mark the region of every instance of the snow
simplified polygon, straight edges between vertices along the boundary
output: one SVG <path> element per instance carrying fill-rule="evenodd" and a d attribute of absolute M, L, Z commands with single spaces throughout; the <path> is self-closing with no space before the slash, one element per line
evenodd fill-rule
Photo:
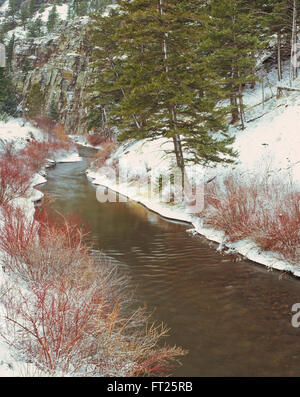
<path fill-rule="evenodd" d="M 61 163 L 73 162 L 77 162 L 82 161 L 82 159 L 77 152 L 72 152 L 74 153 L 65 153 L 60 155 L 56 158 L 56 162 Z"/>
<path fill-rule="evenodd" d="M 22 39 L 26 38 L 28 33 L 28 29 L 26 29 L 22 26 L 18 26 L 13 29 L 7 32 L 5 36 L 5 41 L 7 45 L 13 34 L 14 34 L 16 39 Z M 49 35 L 45 26 L 48 20 L 49 14 L 53 6 L 52 4 L 46 6 L 45 10 L 41 14 L 38 10 L 32 17 L 32 21 L 40 18 L 44 24 L 43 31 L 49 38 Z M 63 21 L 67 20 L 68 10 L 68 4 L 63 4 L 61 5 L 56 5 L 56 9 L 59 17 L 59 21 Z M 0 8 L 0 13 L 3 13 L 0 16 L 0 24 L 4 22 L 7 18 L 6 13 L 9 7 L 9 1 L 7 0 Z M 35 38 L 36 43 L 39 38 Z"/>
<path fill-rule="evenodd" d="M 263 108 L 262 101 L 261 84 L 257 83 L 255 89 L 248 89 L 245 95 L 245 102 L 248 106 L 246 113 L 246 120 L 253 120 L 246 123 L 246 129 L 242 130 L 236 126 L 230 128 L 229 133 L 237 138 L 233 146 L 240 154 L 237 163 L 232 166 L 217 165 L 212 168 L 203 168 L 199 166 L 188 167 L 187 171 L 188 175 L 199 175 L 200 179 L 204 175 L 205 180 L 216 177 L 221 180 L 229 171 L 234 169 L 240 172 L 245 179 L 249 175 L 255 175 L 267 171 L 285 178 L 288 173 L 296 187 L 300 189 L 300 100 L 299 93 L 295 92 L 284 93 L 280 99 L 276 99 L 277 85 L 277 71 L 273 68 L 266 76 L 269 83 L 269 88 L 265 88 L 265 94 L 268 100 Z M 246 239 L 233 243 L 225 242 L 225 235 L 223 231 L 203 227 L 203 220 L 190 212 L 188 207 L 184 202 L 172 205 L 159 199 L 157 195 L 153 194 L 149 198 L 147 186 L 139 186 L 134 176 L 147 175 L 147 170 L 155 170 L 162 175 L 166 174 L 175 161 L 174 156 L 165 154 L 165 150 L 172 146 L 172 142 L 165 139 L 160 139 L 153 141 L 133 141 L 122 144 L 105 165 L 110 166 L 114 160 L 118 160 L 120 172 L 128 175 L 129 181 L 121 180 L 118 184 L 105 167 L 98 170 L 92 169 L 87 170 L 87 175 L 94 184 L 107 187 L 143 205 L 166 218 L 188 222 L 192 224 L 194 233 L 198 233 L 236 253 L 240 254 L 252 261 L 259 263 L 273 269 L 289 271 L 300 278 L 300 264 L 293 265 L 284 260 L 278 253 L 262 251 L 253 241 Z M 288 65 L 286 63 L 285 72 L 279 87 L 289 87 Z M 300 88 L 300 79 L 296 79 L 293 83 L 293 87 Z"/>
<path fill-rule="evenodd" d="M 103 17 L 105 17 L 109 16 L 110 11 L 113 10 L 115 10 L 120 7 L 119 6 L 118 4 L 111 4 L 107 6 L 105 10 L 102 14 Z"/>
<path fill-rule="evenodd" d="M 17 39 L 22 39 L 26 38 L 27 31 L 21 26 L 18 26 L 13 29 L 7 32 L 5 37 L 5 41 L 7 45 L 9 41 L 14 34 L 16 40 Z"/>
<path fill-rule="evenodd" d="M 17 150 L 19 150 L 25 147 L 28 140 L 34 139 L 40 141 L 44 140 L 44 134 L 30 123 L 21 118 L 15 119 L 10 117 L 6 122 L 0 121 L 0 140 L 7 142 L 14 142 Z M 25 363 L 15 359 L 7 345 L 0 340 L 0 377 L 33 376 L 46 376 L 42 372 L 37 369 L 34 365 Z M 29 198 L 21 198 L 14 200 L 13 205 L 17 206 L 24 209 L 29 219 L 33 217 L 35 211 L 34 202 L 39 200 L 43 197 L 43 193 L 34 187 L 47 182 L 45 175 L 45 170 L 41 170 L 41 172 L 36 174 L 35 175 L 32 182 L 32 190 Z M 51 163 L 62 162 L 76 162 L 82 160 L 78 153 L 74 149 L 70 152 L 59 152 L 53 161 L 53 159 L 46 160 Z M 5 280 L 5 276 L 0 265 L 0 286 Z M 3 315 L 3 308 L 0 303 L 0 327 L 1 325 L 1 318 Z M 0 210 L 0 227 L 1 225 L 1 208 Z"/>
<path fill-rule="evenodd" d="M 68 4 L 65 4 L 61 5 L 56 5 L 56 10 L 61 20 L 65 20 L 67 19 L 68 9 Z M 41 18 L 43 22 L 47 23 L 49 14 L 51 12 L 53 5 L 50 5 L 49 7 L 48 5 L 42 13 L 37 12 L 34 18 L 34 19 Z"/>
<path fill-rule="evenodd" d="M 3 12 L 8 10 L 9 6 L 9 0 L 7 0 L 1 5 L 0 10 L 1 11 Z"/>
<path fill-rule="evenodd" d="M 101 149 L 102 147 L 101 145 L 95 146 L 92 145 L 88 143 L 88 141 L 87 136 L 81 135 L 69 135 L 69 138 L 75 143 L 85 147 L 96 149 Z"/>
<path fill-rule="evenodd" d="M 0 122 L 0 139 L 1 139 L 7 142 L 16 142 L 16 148 L 19 150 L 26 146 L 27 140 L 31 140 L 34 138 L 35 140 L 42 141 L 43 139 L 43 133 L 39 129 L 35 127 L 30 123 L 21 118 L 10 118 L 5 122 Z"/>

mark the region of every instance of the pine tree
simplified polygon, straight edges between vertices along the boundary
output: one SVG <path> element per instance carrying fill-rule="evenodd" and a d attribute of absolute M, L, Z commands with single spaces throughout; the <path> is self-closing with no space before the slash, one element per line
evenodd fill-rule
<path fill-rule="evenodd" d="M 32 70 L 33 70 L 33 68 L 29 60 L 27 59 L 29 58 L 25 58 L 22 68 L 22 72 L 26 74 L 27 73 Z"/>
<path fill-rule="evenodd" d="M 87 15 L 88 9 L 88 5 L 87 0 L 74 0 L 73 5 L 74 12 L 76 16 L 82 16 Z"/>
<path fill-rule="evenodd" d="M 59 112 L 56 101 L 53 99 L 50 104 L 49 112 L 49 116 L 53 121 L 57 122 L 59 118 Z"/>
<path fill-rule="evenodd" d="M 255 55 L 260 47 L 259 38 L 255 31 L 257 29 L 255 16 L 245 1 L 239 0 L 212 0 L 209 5 L 208 11 L 209 17 L 205 25 L 207 34 L 206 41 L 207 50 L 209 54 L 211 65 L 223 79 L 223 83 L 231 104 L 232 124 L 240 120 L 243 128 L 245 127 L 243 97 L 243 86 L 248 83 L 252 84 L 256 77 L 254 73 L 255 61 Z"/>
<path fill-rule="evenodd" d="M 14 18 L 18 11 L 19 11 L 21 4 L 21 0 L 9 0 L 9 5 L 8 9 L 9 11 L 9 15 L 10 15 Z"/>
<path fill-rule="evenodd" d="M 41 17 L 40 17 L 36 19 L 29 25 L 28 32 L 28 36 L 31 37 L 40 37 L 42 34 L 43 23 Z"/>
<path fill-rule="evenodd" d="M 46 9 L 46 7 L 44 3 L 42 3 L 40 7 L 39 12 L 41 15 Z"/>
<path fill-rule="evenodd" d="M 26 28 L 27 22 L 30 15 L 29 14 L 29 6 L 28 4 L 24 4 L 21 9 L 20 14 L 21 21 L 24 28 L 25 30 Z"/>
<path fill-rule="evenodd" d="M 37 0 L 30 0 L 29 5 L 28 12 L 29 10 L 29 16 L 32 17 L 38 9 L 38 7 Z"/>
<path fill-rule="evenodd" d="M 106 89 L 111 84 L 109 94 L 121 93 L 120 102 L 115 105 L 109 114 L 121 132 L 119 136 L 120 140 L 131 138 L 139 139 L 165 137 L 172 139 L 178 167 L 184 170 L 185 162 L 190 161 L 197 163 L 220 162 L 231 162 L 234 154 L 229 145 L 234 141 L 226 135 L 227 126 L 224 121 L 225 109 L 217 106 L 218 101 L 222 98 L 222 91 L 216 83 L 217 75 L 209 68 L 202 51 L 201 42 L 203 32 L 203 7 L 199 7 L 199 1 L 166 1 L 135 0 L 120 2 L 119 26 L 110 38 L 115 41 L 117 56 L 113 58 L 112 71 L 104 77 Z M 103 41 L 99 39 L 93 44 L 102 46 Z M 98 18 L 100 33 L 103 18 Z M 120 64 L 114 72 L 116 58 Z M 101 98 L 96 104 L 103 103 Z M 98 91 L 100 97 L 103 92 Z"/>
<path fill-rule="evenodd" d="M 9 71 L 11 68 L 12 59 L 13 55 L 15 39 L 15 35 L 14 32 L 10 39 L 6 49 L 7 63 L 7 67 Z"/>
<path fill-rule="evenodd" d="M 27 117 L 32 118 L 41 115 L 44 105 L 44 97 L 40 84 L 36 83 L 31 88 L 26 99 L 24 108 L 24 112 Z"/>
<path fill-rule="evenodd" d="M 124 95 L 121 88 L 116 87 L 116 81 L 121 73 L 121 68 L 122 64 L 121 60 L 118 56 L 118 42 L 114 39 L 114 35 L 120 24 L 120 18 L 117 11 L 111 10 L 108 18 L 103 18 L 99 12 L 95 17 L 94 22 L 89 32 L 91 41 L 95 44 L 93 59 L 91 66 L 91 80 L 94 82 L 88 87 L 89 99 L 85 105 L 90 109 L 87 118 L 86 117 L 88 130 L 96 130 L 104 126 L 108 122 L 107 115 L 110 112 L 110 119 L 112 123 L 117 123 L 118 118 L 112 115 L 112 110 L 114 106 L 120 102 Z"/>
<path fill-rule="evenodd" d="M 300 8 L 300 0 L 266 0 L 264 5 L 261 7 L 263 11 L 262 14 L 263 16 L 264 26 L 268 33 L 269 37 L 276 35 L 277 39 L 277 47 L 278 81 L 281 81 L 282 77 L 282 58 L 290 57 L 293 51 L 292 45 L 294 46 L 297 41 L 297 27 L 300 18 L 297 12 Z M 292 73 L 291 78 L 291 81 L 295 76 Z"/>
<path fill-rule="evenodd" d="M 73 10 L 72 3 L 68 3 L 67 14 L 67 20 L 71 20 L 73 17 Z"/>
<path fill-rule="evenodd" d="M 49 13 L 47 24 L 47 26 L 48 32 L 52 32 L 54 29 L 59 19 L 59 16 L 57 12 L 56 5 L 54 4 L 50 12 Z"/>
<path fill-rule="evenodd" d="M 15 89 L 12 83 L 12 81 L 7 69 L 3 68 L 0 67 L 0 114 L 7 114 L 12 116 L 16 116 L 17 106 L 17 102 L 15 94 Z"/>

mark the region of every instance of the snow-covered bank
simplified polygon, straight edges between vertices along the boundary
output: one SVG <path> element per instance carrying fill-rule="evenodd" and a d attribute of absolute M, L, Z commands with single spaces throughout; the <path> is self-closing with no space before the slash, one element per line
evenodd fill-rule
<path fill-rule="evenodd" d="M 6 122 L 0 122 L 0 139 L 6 144 L 10 142 L 14 144 L 14 148 L 19 151 L 25 147 L 27 143 L 33 140 L 41 142 L 46 138 L 42 131 L 35 127 L 30 123 L 20 118 L 21 119 L 10 119 Z M 34 365 L 25 363 L 17 360 L 13 357 L 12 353 L 4 341 L 0 341 L 0 377 L 30 376 L 43 376 L 43 373 L 37 369 Z M 31 189 L 27 197 L 15 199 L 11 204 L 24 210 L 29 219 L 33 219 L 35 208 L 35 202 L 39 200 L 43 197 L 43 193 L 35 188 L 47 181 L 45 168 L 38 173 L 35 174 L 32 180 Z M 61 151 L 56 154 L 53 159 L 49 159 L 49 163 L 72 162 L 76 162 L 82 160 L 77 151 L 73 149 L 70 151 Z M 2 266 L 0 266 L 0 285 L 5 282 L 6 278 L 3 272 Z M 0 301 L 0 322 L 4 312 Z M 0 228 L 1 226 L 1 207 L 0 209 Z M 0 258 L 1 260 L 1 251 Z"/>
<path fill-rule="evenodd" d="M 275 175 L 284 180 L 290 178 L 296 188 L 300 189 L 300 136 L 299 132 L 300 118 L 300 97 L 294 93 L 285 94 L 279 99 L 271 96 L 272 87 L 270 90 L 270 99 L 264 106 L 260 103 L 261 99 L 260 87 L 258 83 L 256 89 L 247 91 L 244 101 L 250 105 L 245 118 L 250 120 L 243 131 L 236 127 L 230 127 L 230 134 L 236 137 L 234 147 L 239 153 L 237 164 L 230 166 L 217 165 L 212 168 L 204 168 L 199 165 L 187 168 L 187 175 L 199 176 L 199 180 L 204 176 L 204 182 L 213 178 L 222 181 L 229 172 L 238 172 L 244 180 L 250 180 L 250 176 L 264 174 Z M 232 252 L 239 253 L 250 260 L 273 269 L 288 271 L 300 278 L 300 263 L 291 263 L 284 259 L 282 255 L 276 252 L 264 251 L 255 243 L 249 239 L 232 242 L 228 241 L 223 231 L 205 227 L 202 219 L 190 212 L 185 203 L 169 204 L 160 200 L 157 194 L 152 194 L 149 199 L 147 183 L 140 183 L 139 177 L 143 176 L 145 181 L 150 172 L 154 170 L 160 175 L 168 175 L 175 162 L 174 156 L 164 154 L 173 144 L 169 141 L 161 139 L 154 141 L 143 141 L 124 143 L 111 157 L 105 165 L 114 167 L 118 163 L 119 172 L 127 175 L 127 182 L 118 183 L 105 168 L 87 170 L 87 174 L 94 184 L 107 187 L 137 202 L 167 218 L 189 222 L 194 226 L 194 233 L 198 233 L 220 244 L 220 248 Z M 294 84 L 299 87 L 300 80 L 296 80 Z M 268 78 L 274 80 L 273 71 Z M 285 85 L 283 80 L 280 85 Z"/>
<path fill-rule="evenodd" d="M 95 145 L 97 146 L 91 145 L 88 141 L 88 140 L 87 136 L 79 135 L 69 135 L 69 137 L 73 142 L 77 144 L 85 147 L 90 148 L 97 150 L 97 149 L 101 149 L 103 147 L 100 145 Z"/>
<path fill-rule="evenodd" d="M 229 253 L 239 254 L 252 261 L 266 266 L 272 269 L 283 271 L 288 271 L 300 278 L 300 266 L 291 264 L 281 259 L 279 255 L 273 252 L 262 251 L 257 244 L 248 239 L 243 240 L 233 243 L 225 242 L 226 238 L 224 232 L 211 228 L 203 227 L 203 220 L 188 213 L 184 206 L 175 207 L 161 202 L 158 198 L 149 200 L 141 194 L 137 194 L 136 187 L 124 184 L 118 185 L 105 176 L 91 170 L 86 173 L 94 184 L 109 188 L 115 192 L 141 204 L 151 211 L 156 213 L 167 219 L 190 223 L 194 227 L 189 232 L 201 235 L 212 241 L 219 243 L 219 250 L 225 250 Z"/>
<path fill-rule="evenodd" d="M 11 143 L 14 145 L 14 149 L 18 151 L 25 148 L 28 142 L 34 141 L 41 142 L 45 141 L 47 139 L 47 135 L 38 128 L 34 126 L 29 122 L 21 118 L 10 118 L 5 122 L 0 122 L 0 141 L 5 145 Z M 54 163 L 71 162 L 76 162 L 82 160 L 75 148 L 72 148 L 70 151 L 60 150 L 54 155 L 52 159 L 48 161 Z M 45 172 L 45 169 L 42 170 L 34 176 L 32 183 L 32 192 L 29 199 L 33 202 L 40 200 L 43 197 L 43 193 L 33 188 L 36 186 L 47 182 L 44 176 Z"/>

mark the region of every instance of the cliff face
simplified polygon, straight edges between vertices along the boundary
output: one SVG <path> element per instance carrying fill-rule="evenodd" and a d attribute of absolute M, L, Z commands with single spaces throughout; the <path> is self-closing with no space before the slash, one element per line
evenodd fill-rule
<path fill-rule="evenodd" d="M 83 17 L 62 23 L 54 34 L 43 37 L 36 38 L 16 39 L 12 61 L 12 69 L 18 92 L 23 103 L 31 89 L 33 84 L 40 83 L 45 100 L 44 106 L 46 113 L 49 108 L 52 101 L 54 100 L 60 113 L 60 121 L 64 126 L 68 133 L 83 133 L 85 130 L 85 124 L 83 120 L 87 110 L 84 106 L 86 95 L 86 89 L 88 82 L 88 75 L 87 71 L 91 56 L 92 49 L 87 38 L 88 17 Z M 25 72 L 21 72 L 26 58 L 29 62 L 32 70 Z"/>

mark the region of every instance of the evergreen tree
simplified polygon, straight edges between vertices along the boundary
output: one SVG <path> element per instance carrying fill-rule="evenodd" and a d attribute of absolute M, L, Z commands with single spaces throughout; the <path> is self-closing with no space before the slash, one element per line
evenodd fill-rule
<path fill-rule="evenodd" d="M 38 8 L 37 0 L 30 0 L 28 9 L 29 15 L 30 17 L 34 16 L 35 12 L 39 9 Z"/>
<path fill-rule="evenodd" d="M 67 20 L 71 20 L 73 17 L 73 8 L 70 2 L 68 5 L 67 18 Z"/>
<path fill-rule="evenodd" d="M 6 49 L 7 63 L 7 67 L 9 71 L 11 68 L 12 59 L 13 55 L 14 48 L 15 36 L 15 35 L 14 32 L 10 39 Z"/>
<path fill-rule="evenodd" d="M 21 9 L 20 14 L 21 21 L 24 28 L 25 30 L 26 28 L 27 22 L 30 15 L 29 12 L 29 6 L 28 4 L 24 4 Z"/>
<path fill-rule="evenodd" d="M 39 12 L 41 15 L 46 9 L 46 7 L 44 3 L 42 3 L 40 7 Z"/>
<path fill-rule="evenodd" d="M 82 16 L 87 15 L 88 11 L 88 4 L 87 0 L 74 0 L 73 5 L 74 12 L 76 16 Z"/>
<path fill-rule="evenodd" d="M 111 122 L 117 124 L 118 120 L 112 113 L 113 107 L 120 102 L 124 95 L 122 89 L 116 86 L 116 81 L 121 73 L 122 62 L 119 55 L 118 43 L 113 36 L 120 25 L 120 18 L 117 11 L 111 10 L 108 18 L 103 18 L 99 12 L 90 31 L 91 41 L 95 44 L 95 48 L 93 56 L 93 61 L 91 65 L 91 71 L 93 83 L 88 87 L 89 99 L 86 104 L 90 110 L 87 118 L 87 125 L 89 130 L 96 130 L 104 125 L 107 121 L 107 115 L 109 112 Z"/>
<path fill-rule="evenodd" d="M 264 4 L 261 7 L 264 25 L 263 25 L 267 32 L 270 39 L 275 34 L 277 39 L 277 58 L 278 80 L 282 80 L 282 59 L 291 56 L 292 50 L 292 40 L 295 46 L 297 39 L 297 27 L 299 23 L 300 15 L 298 11 L 300 8 L 300 0 L 266 0 Z M 294 15 L 295 10 L 297 15 Z M 293 20 L 295 16 L 295 21 Z M 296 76 L 291 76 L 292 78 Z"/>
<path fill-rule="evenodd" d="M 248 83 L 252 83 L 256 78 L 254 69 L 255 65 L 255 55 L 260 47 L 258 33 L 256 33 L 257 28 L 255 15 L 246 2 L 241 0 L 213 0 L 209 3 L 208 12 L 209 17 L 205 25 L 206 35 L 206 43 L 211 65 L 222 78 L 224 86 L 227 92 L 226 96 L 230 98 L 232 117 L 232 123 L 240 120 L 244 129 L 243 86 Z"/>
<path fill-rule="evenodd" d="M 2 22 L 2 24 L 0 26 L 1 34 L 5 34 L 4 35 L 11 30 L 13 30 L 17 25 L 17 24 L 16 20 L 9 17 L 6 21 Z"/>
<path fill-rule="evenodd" d="M 10 15 L 14 18 L 18 11 L 19 11 L 21 4 L 21 0 L 9 0 L 9 7 L 8 5 L 9 15 Z"/>
<path fill-rule="evenodd" d="M 16 116 L 17 106 L 17 102 L 15 94 L 15 89 L 12 83 L 11 78 L 7 70 L 8 69 L 2 68 L 0 66 L 0 114 L 4 113 L 12 116 Z"/>
<path fill-rule="evenodd" d="M 54 99 L 53 99 L 50 104 L 49 115 L 49 116 L 53 121 L 57 122 L 59 118 L 59 111 L 57 105 L 57 104 Z"/>
<path fill-rule="evenodd" d="M 232 162 L 233 151 L 228 147 L 233 141 L 226 133 L 225 117 L 226 109 L 217 106 L 219 100 L 223 98 L 223 93 L 218 84 L 218 77 L 206 61 L 201 44 L 204 32 L 203 25 L 203 9 L 197 0 L 183 1 L 178 0 L 171 2 L 162 0 L 155 2 L 148 0 L 120 1 L 119 26 L 114 23 L 115 31 L 110 36 L 110 41 L 115 41 L 116 57 L 106 59 L 107 63 L 111 63 L 111 72 L 102 75 L 107 96 L 121 94 L 120 102 L 115 104 L 109 114 L 121 132 L 119 136 L 120 140 L 131 138 L 139 139 L 165 137 L 172 139 L 178 167 L 183 171 L 186 160 L 197 163 L 222 162 Z M 95 25 L 94 44 L 103 47 L 104 36 L 100 38 L 103 26 L 108 27 L 109 20 L 97 16 Z M 94 103 L 103 105 L 102 92 L 98 90 L 98 98 Z M 115 68 L 115 58 L 121 63 Z"/>
<path fill-rule="evenodd" d="M 27 73 L 32 70 L 33 70 L 33 68 L 29 60 L 27 59 L 29 58 L 25 58 L 22 68 L 22 72 L 26 74 Z"/>
<path fill-rule="evenodd" d="M 54 4 L 50 12 L 49 13 L 47 24 L 47 26 L 48 32 L 49 32 L 53 31 L 59 19 L 59 16 L 57 12 L 56 5 Z"/>
<path fill-rule="evenodd" d="M 44 105 L 44 98 L 42 90 L 40 84 L 36 83 L 31 88 L 26 99 L 25 103 L 24 112 L 27 117 L 32 118 L 41 115 Z"/>
<path fill-rule="evenodd" d="M 29 25 L 28 32 L 28 37 L 40 37 L 42 34 L 43 23 L 41 17 L 40 17 L 36 19 Z"/>

